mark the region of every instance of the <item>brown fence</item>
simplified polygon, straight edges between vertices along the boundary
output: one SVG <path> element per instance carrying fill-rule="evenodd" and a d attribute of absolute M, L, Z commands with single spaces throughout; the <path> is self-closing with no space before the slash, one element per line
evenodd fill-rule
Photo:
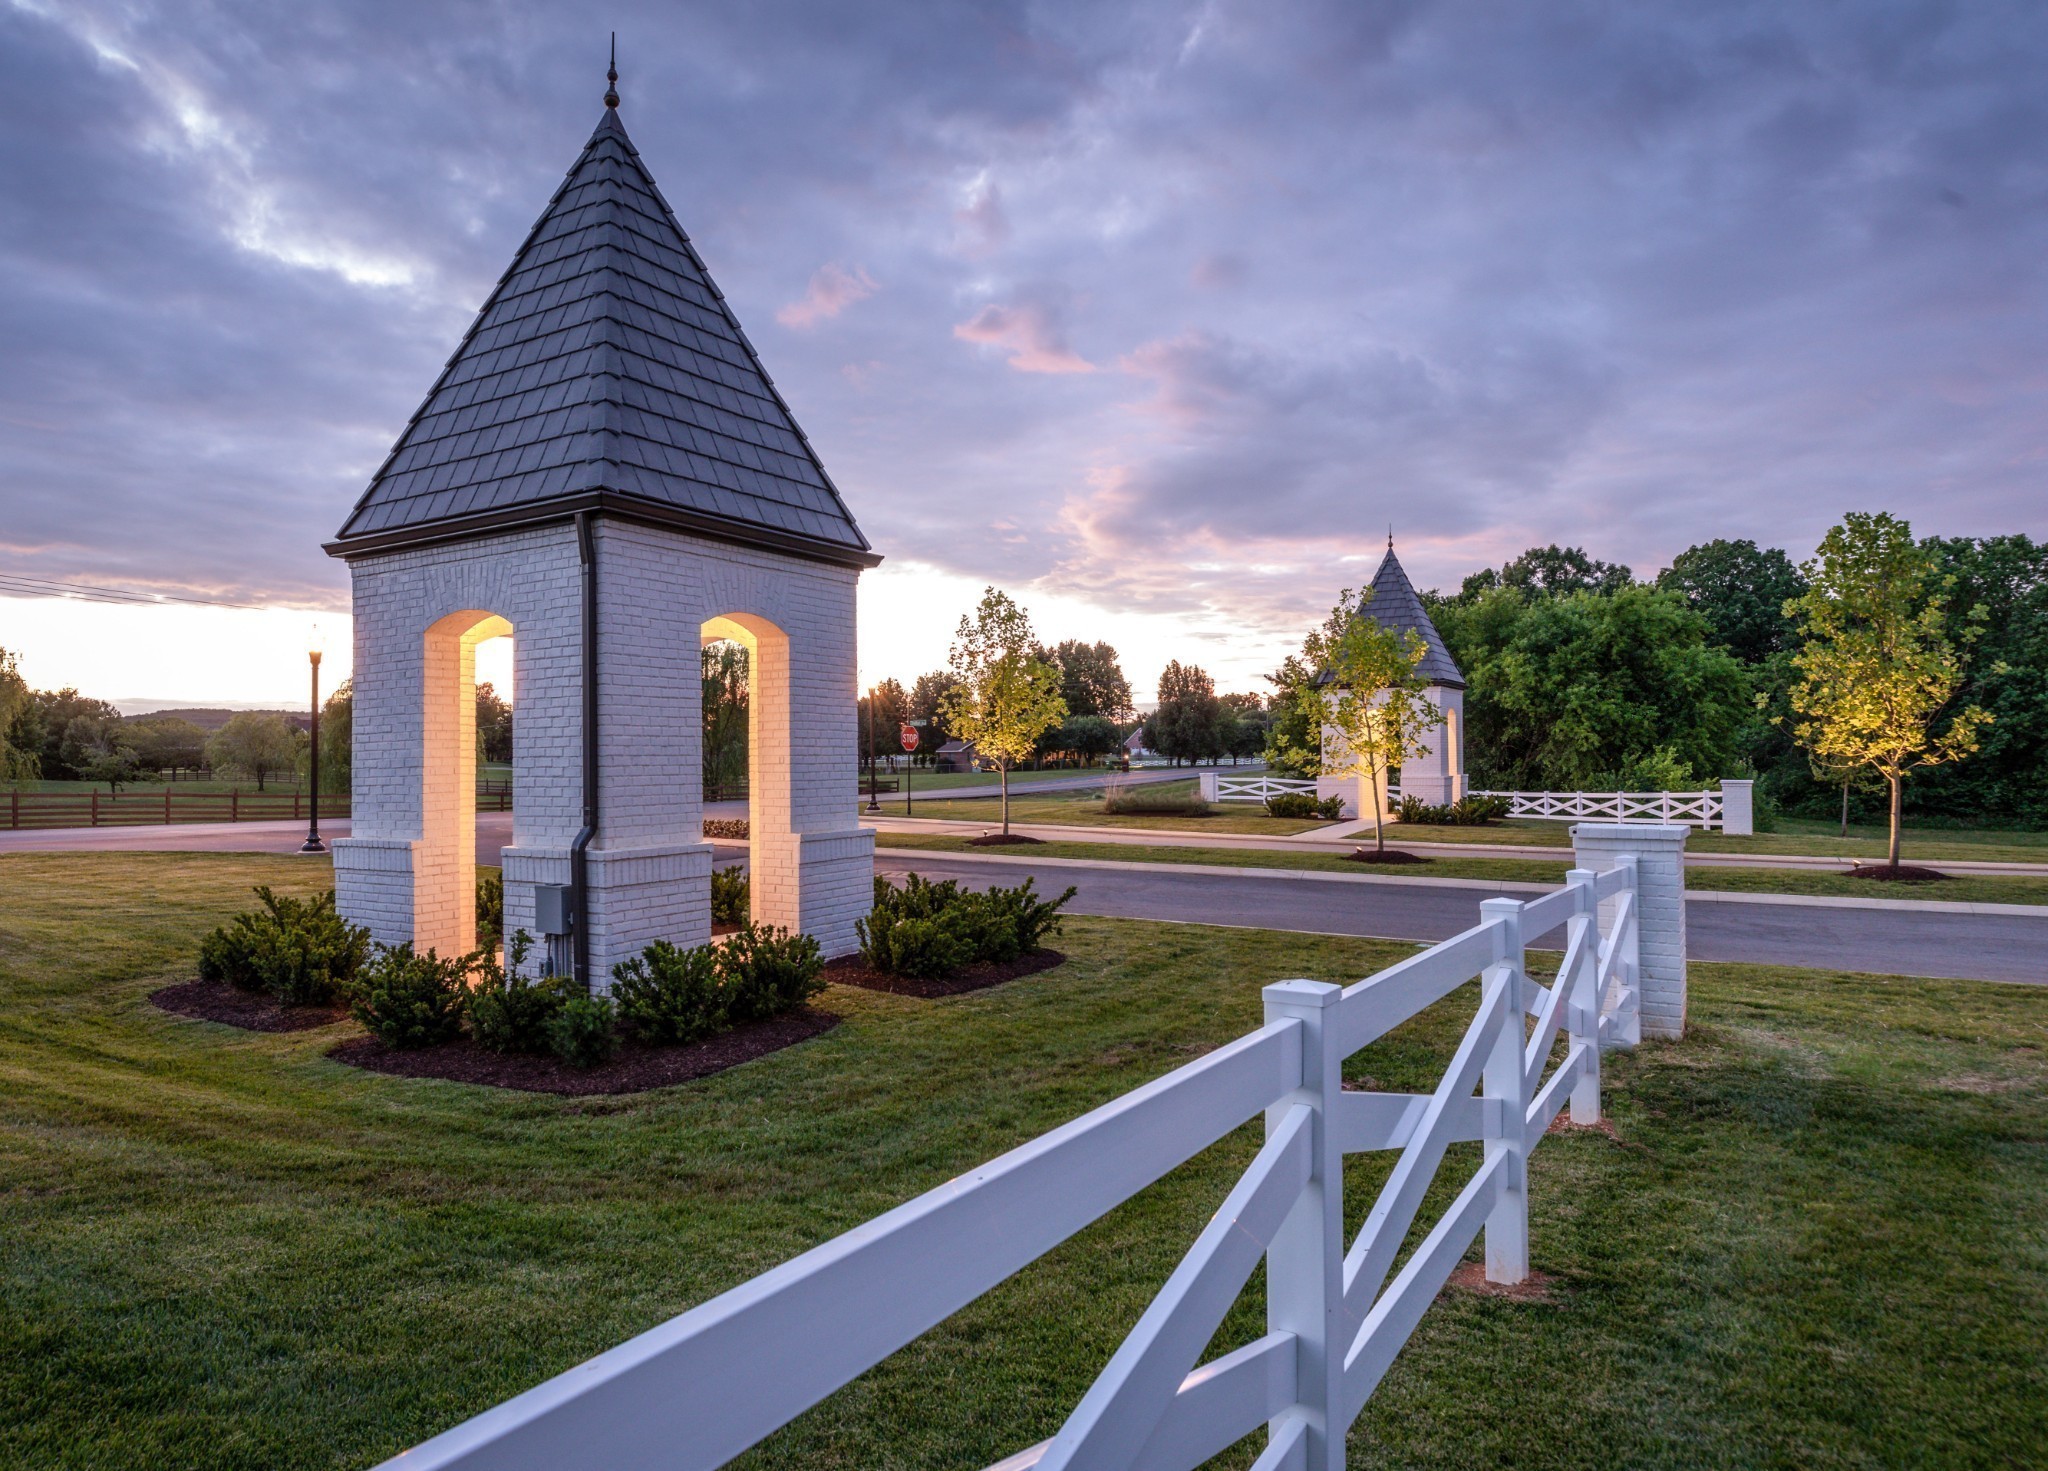
<path fill-rule="evenodd" d="M 27 829 L 310 819 L 309 795 L 302 792 L 251 792 L 205 793 L 181 792 L 168 785 L 160 791 L 147 789 L 116 793 L 41 793 L 12 791 L 0 796 L 0 828 Z M 509 783 L 494 783 L 478 789 L 478 811 L 506 812 L 512 810 Z M 322 795 L 320 805 L 323 819 L 346 819 L 349 815 L 349 798 L 338 795 Z"/>

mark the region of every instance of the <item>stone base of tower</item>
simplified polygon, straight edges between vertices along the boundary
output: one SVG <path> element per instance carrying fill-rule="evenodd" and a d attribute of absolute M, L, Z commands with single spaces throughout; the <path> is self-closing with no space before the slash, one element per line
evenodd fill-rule
<path fill-rule="evenodd" d="M 856 926 L 873 906 L 874 833 L 858 828 L 833 832 L 766 835 L 753 839 L 750 866 L 750 909 L 755 922 L 813 934 L 828 959 L 856 952 L 860 946 Z"/>
<path fill-rule="evenodd" d="M 709 942 L 711 929 L 709 877 L 714 853 L 710 845 L 701 843 L 618 849 L 592 849 L 587 853 L 589 962 L 591 989 L 601 994 L 610 990 L 614 968 L 659 939 L 687 948 Z M 529 973 L 569 973 L 574 938 L 566 936 L 543 941 L 536 919 L 536 887 L 570 884 L 573 857 L 566 847 L 504 849 L 503 858 L 505 935 L 510 936 L 523 929 L 535 938 L 535 950 L 523 968 Z"/>

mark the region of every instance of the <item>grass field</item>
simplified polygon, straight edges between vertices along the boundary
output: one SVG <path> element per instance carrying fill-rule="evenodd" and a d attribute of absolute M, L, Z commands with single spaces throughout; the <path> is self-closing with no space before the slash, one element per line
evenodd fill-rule
<path fill-rule="evenodd" d="M 1320 819 L 1297 820 L 1269 817 L 1258 804 L 1214 804 L 1208 816 L 1162 815 L 1112 815 L 1105 812 L 1099 792 L 1068 792 L 1019 795 L 1014 789 L 1009 803 L 1012 824 L 1054 824 L 1087 827 L 1109 826 L 1141 829 L 1277 835 L 1289 835 L 1328 825 Z M 913 792 L 914 818 L 995 824 L 1000 821 L 999 800 L 992 797 L 925 801 Z M 1164 782 L 1144 788 L 1149 793 L 1185 798 L 1194 796 L 1197 784 L 1191 780 L 1183 782 Z M 892 800 L 885 796 L 882 803 L 886 815 L 901 816 L 904 808 L 900 793 Z"/>
<path fill-rule="evenodd" d="M 1261 983 L 1288 975 L 1350 980 L 1411 951 L 1383 943 L 1092 920 L 1069 924 L 1066 967 L 989 992 L 934 1003 L 835 989 L 824 1000 L 846 1023 L 830 1035 L 717 1077 L 633 1099 L 563 1100 L 357 1073 L 322 1056 L 349 1025 L 293 1036 L 253 1036 L 155 1013 L 146 992 L 188 974 L 194 941 L 260 881 L 303 890 L 324 877 L 301 859 L 129 854 L 0 857 L 0 1460 L 10 1467 L 360 1467 L 1252 1027 Z M 1532 1161 L 1532 1257 L 1551 1287 L 1536 1303 L 1445 1295 L 1352 1433 L 1352 1465 L 1380 1467 L 2009 1467 L 2040 1464 L 2048 1424 L 2048 998 L 2030 988 L 1698 964 L 1689 1039 L 1609 1057 L 1615 1134 L 1550 1137 Z M 1052 1432 L 1257 1147 L 1247 1127 L 775 1436 L 748 1464 L 803 1469 L 977 1467 Z M 1430 1088 L 1470 1011 L 1470 987 L 1351 1061 L 1349 1075 L 1395 1090 Z M 1350 1161 L 1347 1211 L 1359 1220 L 1389 1158 Z M 1260 1331 L 1258 1275 L 1218 1336 L 1219 1350 Z"/>
<path fill-rule="evenodd" d="M 1559 885 L 1571 863 L 1567 856 L 1555 860 L 1477 857 L 1433 857 L 1424 865 L 1375 870 L 1332 853 L 1180 845 L 1052 841 L 1014 855 L 1022 858 L 1039 857 L 1335 872 L 1357 877 L 1466 878 Z M 2048 905 L 2048 877 L 1966 876 L 1925 883 L 1889 885 L 1836 874 L 1777 868 L 1701 867 L 1686 869 L 1687 889 L 1916 901 Z M 877 833 L 877 847 L 950 852 L 980 852 L 960 837 L 904 833 Z"/>
<path fill-rule="evenodd" d="M 1689 850 L 1700 852 L 1773 854 L 1871 859 L 1887 856 L 1886 830 L 1852 825 L 1850 839 L 1839 838 L 1836 824 L 1781 818 L 1776 832 L 1734 836 L 1695 830 L 1688 842 Z M 2048 863 L 2048 832 L 1907 827 L 1901 843 L 1905 862 L 1963 861 Z M 1412 842 L 1570 847 L 1569 821 L 1510 819 L 1483 826 L 1457 827 L 1403 824 L 1389 830 Z"/>

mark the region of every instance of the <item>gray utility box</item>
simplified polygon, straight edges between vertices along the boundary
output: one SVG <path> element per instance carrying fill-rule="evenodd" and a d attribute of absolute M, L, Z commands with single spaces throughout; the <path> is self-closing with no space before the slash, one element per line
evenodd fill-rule
<path fill-rule="evenodd" d="M 544 936 L 563 935 L 571 933 L 572 891 L 571 886 L 555 884 L 539 884 L 534 886 L 535 916 L 536 929 Z"/>

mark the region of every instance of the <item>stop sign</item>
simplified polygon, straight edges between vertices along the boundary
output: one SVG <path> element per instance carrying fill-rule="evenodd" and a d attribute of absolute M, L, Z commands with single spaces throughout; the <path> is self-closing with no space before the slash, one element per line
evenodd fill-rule
<path fill-rule="evenodd" d="M 902 749 L 906 752 L 912 752 L 917 749 L 919 742 L 919 732 L 915 727 L 905 722 L 899 727 Z"/>

